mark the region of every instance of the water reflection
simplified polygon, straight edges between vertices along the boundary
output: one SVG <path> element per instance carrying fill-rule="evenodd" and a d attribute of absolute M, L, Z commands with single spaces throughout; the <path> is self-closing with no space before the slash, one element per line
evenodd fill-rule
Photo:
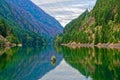
<path fill-rule="evenodd" d="M 75 69 L 68 64 L 67 64 L 65 60 L 63 59 L 57 67 L 49 72 L 39 80 L 93 80 L 89 77 L 87 78 Z"/>
<path fill-rule="evenodd" d="M 48 46 L 45 48 L 19 48 L 17 47 L 10 49 L 7 50 L 0 55 L 0 80 L 35 80 L 39 79 L 48 72 L 53 69 L 59 64 L 62 59 L 62 55 L 56 53 L 56 52 L 53 48 L 52 46 Z M 56 62 L 57 63 L 53 66 L 51 63 L 51 56 L 54 55 L 55 55 L 57 59 Z"/>
<path fill-rule="evenodd" d="M 52 46 L 46 46 L 48 47 L 40 48 L 20 48 L 16 47 L 9 49 L 0 49 L 0 80 L 36 80 L 40 79 L 41 80 L 120 80 L 120 51 L 116 49 L 107 49 L 89 48 L 85 48 L 73 49 L 66 47 L 56 47 L 56 51 Z M 51 65 L 51 62 L 54 62 L 54 64 L 52 63 Z"/>
<path fill-rule="evenodd" d="M 65 47 L 63 47 L 62 50 L 65 61 L 73 67 L 77 69 L 80 72 L 87 77 L 91 76 L 93 80 L 120 80 L 120 51 L 116 49 L 106 49 L 90 48 L 86 48 L 72 49 Z"/>

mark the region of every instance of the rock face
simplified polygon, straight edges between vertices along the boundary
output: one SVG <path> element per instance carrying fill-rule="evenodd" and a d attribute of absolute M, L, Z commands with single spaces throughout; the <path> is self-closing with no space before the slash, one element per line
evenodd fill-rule
<path fill-rule="evenodd" d="M 9 47 L 11 44 L 8 40 L 1 35 L 0 36 L 0 46 L 4 46 Z"/>
<path fill-rule="evenodd" d="M 1 35 L 0 36 L 0 40 L 6 42 L 7 42 L 7 39 L 5 38 Z"/>
<path fill-rule="evenodd" d="M 58 21 L 46 13 L 41 9 L 29 0 L 3 0 L 5 1 L 1 0 L 0 1 L 0 8 L 1 6 L 0 12 L 3 12 L 1 13 L 0 14 L 0 16 L 2 16 L 8 20 L 14 21 L 16 24 L 20 25 L 23 29 L 30 30 L 41 35 L 42 36 L 46 37 L 48 39 L 52 39 L 57 35 L 55 34 L 62 33 L 63 29 L 63 28 Z"/>

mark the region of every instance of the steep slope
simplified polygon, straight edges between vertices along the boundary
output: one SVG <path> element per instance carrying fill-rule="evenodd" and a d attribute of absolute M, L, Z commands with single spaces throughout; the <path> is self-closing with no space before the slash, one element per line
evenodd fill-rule
<path fill-rule="evenodd" d="M 62 37 L 62 42 L 66 43 L 75 41 L 75 42 L 79 43 L 77 42 L 84 43 L 92 43 L 96 44 L 101 43 L 118 43 L 120 40 L 120 15 L 119 17 L 120 13 L 120 1 L 118 0 L 97 0 L 96 4 L 95 6 L 91 12 L 85 11 L 81 16 L 67 24 L 65 28 L 63 38 Z"/>
<path fill-rule="evenodd" d="M 39 46 L 37 45 L 41 46 L 45 44 L 46 43 L 44 38 L 39 35 L 38 34 L 31 31 L 26 30 L 22 29 L 17 25 L 13 24 L 15 23 L 10 22 L 5 19 L 1 17 L 0 18 L 0 46 L 4 47 L 13 46 L 21 44 L 24 46 Z"/>
<path fill-rule="evenodd" d="M 55 35 L 62 32 L 63 28 L 62 27 L 59 23 L 58 21 L 57 21 L 52 17 L 47 14 L 41 9 L 34 4 L 29 0 L 4 0 L 8 3 L 6 4 L 7 3 L 2 4 L 4 3 L 0 3 L 1 8 L 0 11 L 1 12 L 0 15 L 7 19 L 8 20 L 13 21 L 17 24 L 19 25 L 24 29 L 34 31 L 35 33 L 39 33 L 40 35 L 44 36 L 48 39 L 50 39 L 54 38 Z M 0 0 L 0 1 L 4 2 L 1 0 Z"/>

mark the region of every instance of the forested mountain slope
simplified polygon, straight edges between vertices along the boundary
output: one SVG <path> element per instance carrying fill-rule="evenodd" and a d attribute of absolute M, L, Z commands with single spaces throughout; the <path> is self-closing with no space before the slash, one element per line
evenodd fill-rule
<path fill-rule="evenodd" d="M 62 37 L 60 36 L 57 37 L 61 39 L 56 39 L 58 40 L 58 43 L 61 40 L 62 43 L 66 43 L 75 41 L 75 42 L 79 43 L 77 42 L 84 43 L 92 43 L 96 44 L 101 43 L 118 43 L 120 40 L 120 4 L 119 6 L 120 2 L 119 0 L 97 0 L 95 7 L 90 12 L 87 10 L 81 15 L 77 18 L 73 20 L 65 26 L 65 28 L 64 33 Z"/>
<path fill-rule="evenodd" d="M 41 9 L 38 7 L 33 3 L 29 0 L 0 0 L 0 16 L 7 20 L 8 21 L 15 24 L 20 25 L 18 26 L 25 30 L 32 31 L 39 34 L 40 35 L 46 38 L 47 42 L 48 41 L 52 40 L 55 36 L 57 34 L 62 32 L 63 31 L 63 27 L 61 26 L 59 22 L 52 17 L 46 13 Z"/>
<path fill-rule="evenodd" d="M 0 18 L 0 46 L 8 47 L 9 46 L 14 46 L 20 44 L 22 44 L 24 46 L 41 46 L 45 44 L 46 44 L 46 40 L 42 37 L 36 33 L 35 33 L 31 31 L 25 30 L 20 28 L 20 26 L 13 24 L 15 23 L 10 22 L 5 19 L 1 17 Z"/>

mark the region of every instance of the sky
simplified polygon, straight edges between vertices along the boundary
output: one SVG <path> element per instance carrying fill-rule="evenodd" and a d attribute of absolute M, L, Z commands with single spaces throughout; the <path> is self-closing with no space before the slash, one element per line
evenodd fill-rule
<path fill-rule="evenodd" d="M 94 6 L 96 2 L 96 0 L 30 0 L 33 2 L 47 13 L 55 18 L 60 22 L 63 27 L 67 24 L 72 20 L 76 18 L 83 13 L 86 9 L 91 10 Z"/>
<path fill-rule="evenodd" d="M 59 79 L 64 80 L 71 80 L 69 79 L 74 80 L 92 80 L 92 78 L 91 77 L 87 77 L 83 75 L 81 75 L 83 74 L 79 72 L 79 71 L 72 67 L 68 64 L 66 63 L 64 59 L 63 59 L 58 66 L 46 74 L 40 79 L 38 80 L 50 80 L 48 79 L 55 80 L 61 80 Z"/>

